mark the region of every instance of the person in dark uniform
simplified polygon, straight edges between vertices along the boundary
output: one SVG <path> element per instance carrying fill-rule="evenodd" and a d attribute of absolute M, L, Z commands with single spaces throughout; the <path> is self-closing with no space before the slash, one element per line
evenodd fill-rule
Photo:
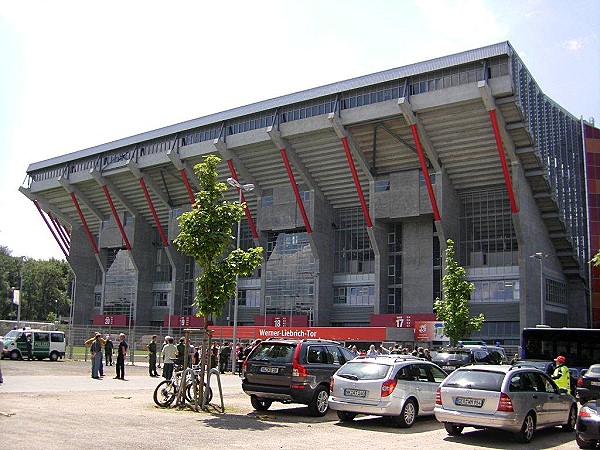
<path fill-rule="evenodd" d="M 225 343 L 225 345 L 221 347 L 219 354 L 219 365 L 220 373 L 223 374 L 227 371 L 229 360 L 230 362 L 231 356 L 231 347 L 229 343 Z"/>
<path fill-rule="evenodd" d="M 27 335 L 26 348 L 27 348 L 28 358 L 29 361 L 33 360 L 33 348 L 31 334 Z"/>
<path fill-rule="evenodd" d="M 107 334 L 106 336 L 104 350 L 105 348 L 105 363 L 108 367 L 108 365 L 112 366 L 113 364 L 113 353 L 114 345 L 112 340 L 111 339 L 110 334 Z"/>
<path fill-rule="evenodd" d="M 115 379 L 125 380 L 124 375 L 125 377 L 125 360 L 128 348 L 128 344 L 125 340 L 125 334 L 120 332 L 119 337 L 120 342 L 119 342 L 117 358 L 116 367 L 116 374 Z"/>
<path fill-rule="evenodd" d="M 153 335 L 150 342 L 147 346 L 149 358 L 149 375 L 152 377 L 157 377 L 159 376 L 156 369 L 157 357 L 157 345 L 156 341 L 157 339 L 157 335 Z"/>

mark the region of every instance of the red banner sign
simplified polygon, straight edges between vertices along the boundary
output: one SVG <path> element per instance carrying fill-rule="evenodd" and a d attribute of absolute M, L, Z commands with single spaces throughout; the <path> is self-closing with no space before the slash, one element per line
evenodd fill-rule
<path fill-rule="evenodd" d="M 267 315 L 265 316 L 255 316 L 254 325 L 259 326 L 287 327 L 293 326 L 294 327 L 308 327 L 308 315 L 277 316 L 279 315 Z"/>
<path fill-rule="evenodd" d="M 371 315 L 370 326 L 401 328 L 414 328 L 417 321 L 433 321 L 437 320 L 436 315 L 432 313 L 422 313 L 418 314 L 385 314 Z"/>
<path fill-rule="evenodd" d="M 128 315 L 93 315 L 93 325 L 102 326 L 128 326 Z"/>
<path fill-rule="evenodd" d="M 338 341 L 355 341 L 380 342 L 386 340 L 386 328 L 381 327 L 287 327 L 287 328 L 264 326 L 241 326 L 237 328 L 237 338 L 243 340 L 265 339 L 269 338 L 296 339 L 328 339 Z M 233 335 L 233 327 L 229 326 L 211 326 L 210 329 L 214 330 L 213 337 L 216 339 L 232 339 Z"/>
<path fill-rule="evenodd" d="M 448 340 L 448 338 L 444 336 L 443 331 L 443 322 L 435 321 L 420 321 L 415 323 L 415 341 L 426 342 Z"/>
<path fill-rule="evenodd" d="M 204 326 L 204 318 L 191 315 L 165 315 L 163 319 L 163 326 L 167 327 L 186 328 L 190 327 L 195 328 L 200 328 Z"/>

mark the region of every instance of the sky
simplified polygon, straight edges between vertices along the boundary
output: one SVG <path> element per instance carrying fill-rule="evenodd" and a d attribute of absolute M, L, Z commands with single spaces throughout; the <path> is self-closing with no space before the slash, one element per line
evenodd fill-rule
<path fill-rule="evenodd" d="M 65 258 L 32 202 L 17 190 L 22 185 L 27 186 L 26 170 L 29 164 L 228 109 L 295 92 L 509 40 L 545 94 L 575 116 L 600 121 L 600 0 L 403 0 L 201 1 L 107 0 L 100 2 L 83 2 L 79 0 L 0 0 L 0 245 L 8 248 L 12 255 L 40 259 Z"/>

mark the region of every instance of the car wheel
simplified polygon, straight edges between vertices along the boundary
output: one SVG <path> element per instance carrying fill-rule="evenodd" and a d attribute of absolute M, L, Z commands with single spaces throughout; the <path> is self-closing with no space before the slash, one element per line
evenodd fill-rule
<path fill-rule="evenodd" d="M 563 424 L 562 426 L 562 430 L 568 432 L 570 432 L 574 430 L 576 425 L 577 415 L 577 407 L 574 403 L 570 409 L 568 418 L 567 423 Z"/>
<path fill-rule="evenodd" d="M 20 351 L 14 350 L 10 353 L 10 359 L 13 360 L 17 360 L 21 359 L 21 356 L 19 352 Z"/>
<path fill-rule="evenodd" d="M 265 399 L 260 399 L 254 395 L 253 394 L 250 398 L 253 408 L 258 411 L 267 411 L 271 405 L 273 401 Z"/>
<path fill-rule="evenodd" d="M 403 428 L 407 428 L 412 427 L 416 419 L 417 413 L 417 407 L 415 401 L 409 398 L 405 403 L 399 416 L 395 417 L 395 421 L 398 426 Z"/>
<path fill-rule="evenodd" d="M 589 441 L 581 439 L 577 433 L 576 436 L 576 442 L 580 449 L 592 449 L 596 448 L 597 444 L 597 441 Z"/>
<path fill-rule="evenodd" d="M 447 432 L 450 436 L 454 436 L 459 435 L 461 434 L 464 428 L 464 426 L 452 424 L 453 423 L 444 423 L 444 426 Z"/>
<path fill-rule="evenodd" d="M 521 430 L 517 434 L 517 440 L 522 443 L 528 443 L 532 441 L 535 430 L 535 419 L 533 413 L 528 413 L 525 418 Z"/>
<path fill-rule="evenodd" d="M 51 352 L 49 356 L 50 360 L 51 361 L 55 362 L 58 361 L 59 357 L 59 356 L 58 352 L 54 351 L 52 352 Z"/>
<path fill-rule="evenodd" d="M 355 413 L 343 411 L 337 411 L 337 415 L 340 421 L 345 422 L 349 422 L 353 420 L 356 416 L 357 414 Z"/>
<path fill-rule="evenodd" d="M 315 393 L 309 405 L 309 410 L 312 416 L 319 417 L 323 416 L 327 413 L 328 409 L 328 404 L 329 392 L 324 386 L 320 385 L 316 389 Z"/>

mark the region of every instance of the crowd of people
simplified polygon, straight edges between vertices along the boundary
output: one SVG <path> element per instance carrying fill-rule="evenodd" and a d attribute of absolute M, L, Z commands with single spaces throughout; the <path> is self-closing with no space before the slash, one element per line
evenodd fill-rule
<path fill-rule="evenodd" d="M 385 346 L 381 345 L 377 347 L 372 343 L 367 351 L 359 351 L 355 345 L 351 346 L 350 349 L 355 354 L 368 357 L 375 357 L 379 355 L 386 354 L 411 355 L 431 361 L 432 357 L 429 348 L 423 347 L 416 347 L 411 351 L 409 348 L 400 346 L 400 344 L 396 344 L 387 348 Z"/>

